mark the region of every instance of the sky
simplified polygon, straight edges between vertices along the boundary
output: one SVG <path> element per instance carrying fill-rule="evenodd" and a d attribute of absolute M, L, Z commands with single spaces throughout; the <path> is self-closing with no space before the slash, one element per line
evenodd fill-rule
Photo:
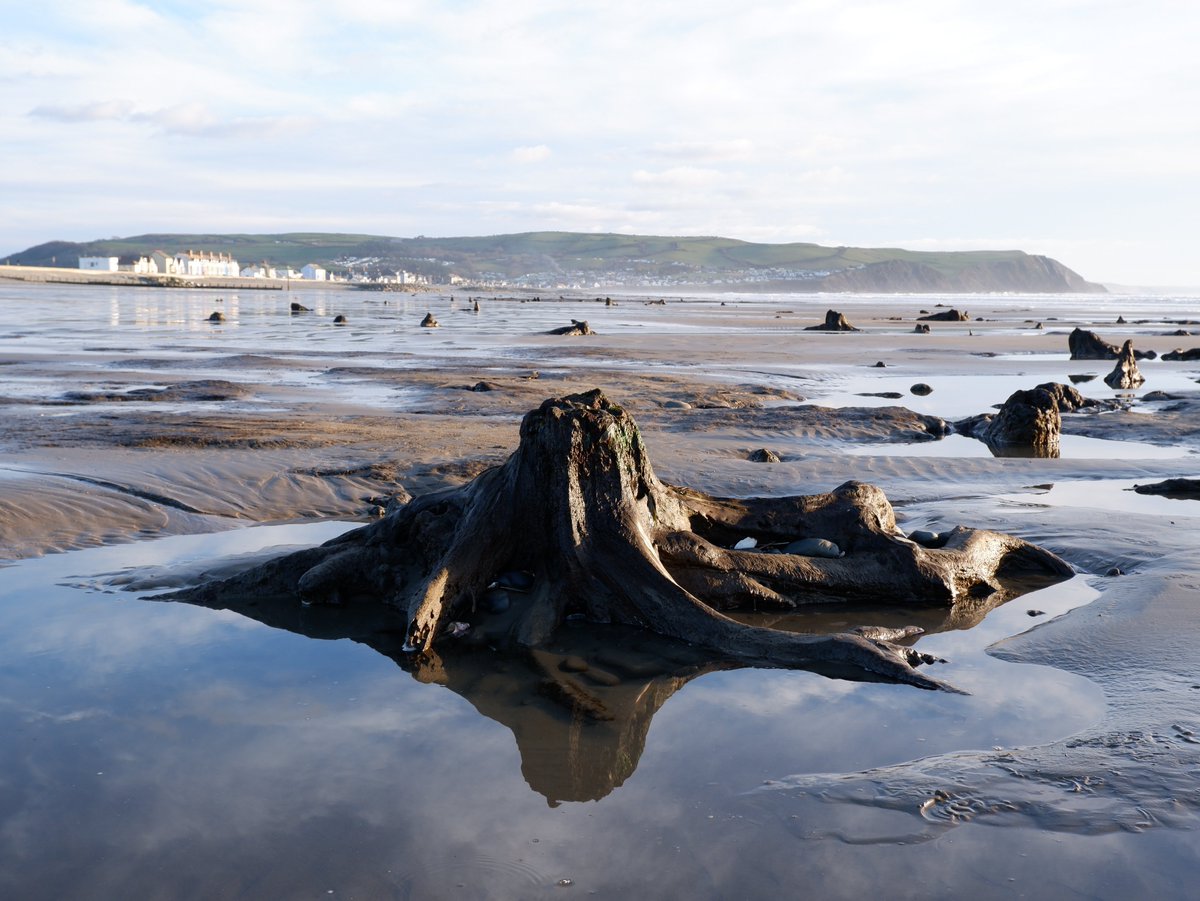
<path fill-rule="evenodd" d="M 1015 249 L 1052 256 L 1095 282 L 1147 286 L 1200 286 L 1200 8 L 1194 0 L 740 0 L 212 0 L 0 0 L 0 256 L 49 240 L 82 240 L 156 232 L 336 231 L 403 236 L 481 235 L 543 230 L 721 236 L 748 240 L 938 250 Z"/>

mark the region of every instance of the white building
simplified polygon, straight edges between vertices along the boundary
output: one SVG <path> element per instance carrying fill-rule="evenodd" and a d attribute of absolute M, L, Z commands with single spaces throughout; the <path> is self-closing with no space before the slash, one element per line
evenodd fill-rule
<path fill-rule="evenodd" d="M 122 271 L 128 271 L 135 274 L 157 274 L 159 270 L 156 262 L 151 257 L 141 256 L 132 264 L 120 267 Z"/>
<path fill-rule="evenodd" d="M 239 277 L 241 270 L 238 262 L 228 254 L 189 250 L 175 254 L 177 272 L 183 275 L 201 277 Z"/>
<path fill-rule="evenodd" d="M 325 281 L 327 277 L 326 270 L 318 265 L 313 263 L 309 263 L 302 267 L 301 273 L 303 278 L 307 280 Z"/>
<path fill-rule="evenodd" d="M 175 257 L 160 249 L 152 251 L 150 258 L 157 268 L 156 271 L 161 274 L 173 275 L 179 272 Z"/>
<path fill-rule="evenodd" d="M 263 263 L 250 265 L 242 269 L 240 273 L 241 277 L 250 278 L 259 278 L 274 279 L 278 277 L 277 273 L 275 268 L 270 266 L 264 261 Z"/>
<path fill-rule="evenodd" d="M 119 261 L 117 257 L 79 257 L 79 269 L 83 270 L 116 272 L 119 268 Z"/>

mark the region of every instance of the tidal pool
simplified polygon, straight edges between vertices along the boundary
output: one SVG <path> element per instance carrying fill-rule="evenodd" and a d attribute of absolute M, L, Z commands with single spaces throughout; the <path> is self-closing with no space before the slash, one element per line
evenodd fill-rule
<path fill-rule="evenodd" d="M 1060 436 L 1060 457 L 1066 459 L 1131 460 L 1156 460 L 1187 458 L 1196 459 L 1196 453 L 1190 448 L 1172 445 L 1156 445 L 1143 442 L 1106 439 L 1065 434 Z M 838 447 L 838 452 L 858 456 L 942 457 L 947 458 L 989 458 L 997 455 L 981 440 L 958 434 L 952 434 L 941 438 L 918 442 L 872 443 Z M 1032 456 L 1031 454 L 1013 453 L 1012 456 Z"/>
<path fill-rule="evenodd" d="M 13 898 L 190 897 L 531 898 L 570 892 L 603 897 L 764 896 L 803 874 L 803 863 L 777 849 L 792 842 L 796 822 L 754 822 L 760 841 L 729 855 L 730 832 L 744 834 L 755 811 L 753 788 L 774 779 L 889 765 L 929 754 L 1051 741 L 1070 735 L 1101 717 L 1104 699 L 1091 681 L 1058 670 L 1003 662 L 984 653 L 987 644 L 1090 601 L 1097 594 L 1081 577 L 991 610 L 976 628 L 928 635 L 917 646 L 946 659 L 936 675 L 972 693 L 957 695 L 776 670 L 697 671 L 682 646 L 640 648 L 638 634 L 618 630 L 603 638 L 618 644 L 611 722 L 583 719 L 541 696 L 520 665 L 495 655 L 446 655 L 444 672 L 411 671 L 395 636 L 340 622 L 327 611 L 290 605 L 287 628 L 272 628 L 241 614 L 143 598 L 123 586 L 172 585 L 210 565 L 279 545 L 317 544 L 349 526 L 330 524 L 255 528 L 92 549 L 24 561 L 4 569 L 0 594 L 0 895 Z M 673 656 L 673 665 L 638 670 L 637 655 L 644 661 Z M 309 635 L 356 634 L 359 640 L 318 640 Z M 565 651 L 596 640 L 566 636 Z M 858 611 L 874 623 L 882 611 Z"/>

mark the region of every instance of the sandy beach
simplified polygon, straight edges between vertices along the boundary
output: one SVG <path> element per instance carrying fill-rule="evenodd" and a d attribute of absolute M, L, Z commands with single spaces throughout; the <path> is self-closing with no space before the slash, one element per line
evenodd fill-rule
<path fill-rule="evenodd" d="M 622 295 L 499 298 L 485 294 L 394 296 L 354 292 L 304 293 L 305 313 L 293 314 L 288 292 L 234 296 L 227 291 L 0 284 L 0 300 L 11 313 L 0 337 L 0 397 L 5 425 L 0 442 L 0 579 L 47 554 L 71 561 L 81 549 L 240 530 L 251 524 L 373 521 L 392 503 L 470 480 L 516 448 L 520 417 L 546 399 L 598 387 L 634 415 L 660 478 L 724 497 L 819 494 L 853 478 L 883 487 L 904 528 L 948 529 L 959 523 L 1010 532 L 1046 547 L 1073 565 L 1097 599 L 1057 616 L 1029 616 L 1014 607 L 1013 630 L 990 653 L 1004 662 L 1055 668 L 1099 686 L 1104 710 L 1094 721 L 1052 741 L 996 749 L 967 747 L 844 772 L 775 772 L 739 799 L 728 841 L 754 843 L 759 892 L 789 879 L 784 861 L 802 843 L 813 890 L 824 897 L 854 897 L 886 881 L 899 897 L 947 894 L 970 882 L 977 897 L 1010 897 L 1015 884 L 1029 897 L 1184 897 L 1198 858 L 1192 841 L 1200 819 L 1199 765 L 1200 502 L 1138 496 L 1131 485 L 1200 474 L 1200 363 L 1141 361 L 1144 387 L 1116 392 L 1103 383 L 1112 361 L 1068 360 L 1067 335 L 1076 326 L 1159 353 L 1200 346 L 1197 300 L 1105 296 L 696 296 Z M 1015 390 L 1061 381 L 1106 404 L 1105 410 L 1063 416 L 1063 455 L 1056 459 L 993 457 L 981 442 L 950 433 L 954 421 L 991 410 Z M 685 868 L 662 864 L 677 897 L 710 893 L 742 871 L 724 844 L 712 843 L 703 884 Z M 932 322 L 929 335 L 913 331 L 919 315 L 951 308 L 970 311 L 966 322 Z M 860 332 L 809 332 L 834 307 Z M 576 338 L 544 334 L 575 319 L 588 321 L 597 334 Z M 619 895 L 620 882 L 594 873 L 594 889 L 603 896 Z M 774 451 L 780 463 L 754 463 L 746 458 L 759 447 Z M 428 311 L 442 323 L 436 330 L 417 325 Z"/>

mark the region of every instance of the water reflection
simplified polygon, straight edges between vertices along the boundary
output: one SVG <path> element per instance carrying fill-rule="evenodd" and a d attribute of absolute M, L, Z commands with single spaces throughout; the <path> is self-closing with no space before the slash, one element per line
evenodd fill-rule
<path fill-rule="evenodd" d="M 302 607 L 291 596 L 236 600 L 229 609 L 267 625 L 317 639 L 351 638 L 383 654 L 420 682 L 442 685 L 468 701 L 478 712 L 512 730 L 520 755 L 522 773 L 528 785 L 554 806 L 562 802 L 599 800 L 624 783 L 637 767 L 654 713 L 680 688 L 700 675 L 730 667 L 698 649 L 629 627 L 567 624 L 548 647 L 523 652 L 498 652 L 485 645 L 486 635 L 481 630 L 430 655 L 418 656 L 405 650 L 406 620 L 398 611 L 376 606 Z"/>
<path fill-rule="evenodd" d="M 702 675 L 742 668 L 742 664 L 715 656 L 712 652 L 627 626 L 567 622 L 547 645 L 534 649 L 495 649 L 506 629 L 504 615 L 481 615 L 460 639 L 443 641 L 433 653 L 418 656 L 405 649 L 406 619 L 398 610 L 378 604 L 351 604 L 343 607 L 303 606 L 292 596 L 222 598 L 214 608 L 230 610 L 269 626 L 320 640 L 350 638 L 382 654 L 421 683 L 442 685 L 469 702 L 480 714 L 508 728 L 515 738 L 525 782 L 553 807 L 562 802 L 599 801 L 625 782 L 637 769 L 655 713 L 683 686 Z M 986 596 L 962 599 L 954 608 L 900 608 L 883 604 L 832 604 L 781 614 L 737 613 L 734 618 L 756 625 L 805 633 L 837 633 L 865 624 L 892 627 L 917 625 L 928 634 L 973 628 L 998 606 L 1040 585 L 1011 584 Z M 821 675 L 855 681 L 875 681 L 860 669 L 826 664 L 811 668 Z M 209 605 L 187 598 L 186 604 Z"/>
<path fill-rule="evenodd" d="M 377 611 L 335 610 L 261 601 L 238 612 L 140 600 L 148 570 L 161 590 L 187 574 L 276 545 L 320 542 L 347 525 L 261 527 L 99 548 L 19 562 L 0 581 L 0 857 L 0 898 L 252 897 L 557 898 L 563 877 L 596 897 L 776 897 L 813 865 L 813 855 L 831 856 L 821 873 L 861 872 L 871 888 L 887 884 L 894 871 L 881 859 L 863 860 L 861 844 L 807 843 L 798 858 L 794 832 L 823 829 L 830 806 L 764 819 L 754 786 L 794 774 L 857 771 L 961 749 L 1045 742 L 1094 723 L 1103 707 L 1100 692 L 1080 676 L 993 659 L 982 648 L 1033 623 L 1025 609 L 1034 606 L 1052 617 L 1095 596 L 1077 579 L 995 609 L 975 628 L 923 636 L 917 647 L 949 659 L 937 671 L 971 696 L 828 678 L 809 672 L 747 669 L 712 672 L 686 648 L 622 629 L 579 635 L 573 627 L 541 657 L 505 657 L 465 643 L 421 666 L 400 670 L 402 630 Z M 605 720 L 558 701 L 550 685 L 571 678 L 613 717 Z"/>
<path fill-rule="evenodd" d="M 879 443 L 838 446 L 838 452 L 859 456 L 882 456 L 970 458 L 1005 457 L 1036 458 L 1044 456 L 1083 460 L 1178 459 L 1196 456 L 1190 448 L 1177 445 L 1158 445 L 1137 441 L 1116 440 L 1069 434 L 1060 435 L 1058 453 L 1039 453 L 1031 447 L 990 445 L 983 441 L 960 434 L 951 434 L 942 438 L 910 443 Z"/>

